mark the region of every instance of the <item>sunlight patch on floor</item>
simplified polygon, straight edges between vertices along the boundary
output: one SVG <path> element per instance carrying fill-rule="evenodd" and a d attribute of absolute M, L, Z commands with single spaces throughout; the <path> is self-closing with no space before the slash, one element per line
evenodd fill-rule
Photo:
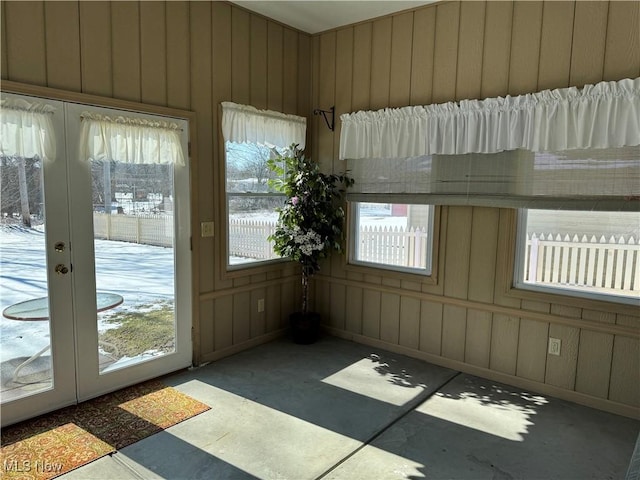
<path fill-rule="evenodd" d="M 377 400 L 399 406 L 405 405 L 423 392 L 427 388 L 424 384 L 414 381 L 412 376 L 404 370 L 395 370 L 376 355 L 369 356 L 321 380 L 325 383 Z"/>
<path fill-rule="evenodd" d="M 512 441 L 522 442 L 528 432 L 529 426 L 534 424 L 531 417 L 536 414 L 536 408 L 546 404 L 547 400 L 539 396 L 527 396 L 521 395 L 514 401 L 510 401 L 504 396 L 504 392 L 498 391 L 499 396 L 493 397 L 490 393 L 486 395 L 479 395 L 474 392 L 464 392 L 453 395 L 438 393 L 417 408 L 415 411 Z"/>

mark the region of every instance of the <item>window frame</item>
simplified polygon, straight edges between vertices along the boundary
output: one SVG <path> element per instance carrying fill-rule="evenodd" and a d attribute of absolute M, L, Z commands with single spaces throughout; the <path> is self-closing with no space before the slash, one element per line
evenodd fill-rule
<path fill-rule="evenodd" d="M 223 277 L 234 277 L 242 274 L 248 270 L 254 270 L 250 273 L 259 273 L 276 268 L 281 267 L 283 263 L 290 261 L 287 257 L 278 257 L 269 259 L 244 262 L 233 264 L 230 263 L 230 246 L 231 248 L 230 235 L 231 231 L 230 224 L 230 214 L 229 201 L 231 197 L 242 198 L 281 198 L 286 201 L 286 195 L 278 192 L 228 192 L 227 185 L 228 181 L 227 177 L 228 167 L 228 163 L 227 140 L 223 140 L 221 148 L 223 155 L 222 170 L 223 174 L 221 179 L 222 187 L 222 196 L 224 200 L 223 237 L 223 241 L 224 245 L 223 250 L 225 256 L 224 261 L 225 268 Z"/>
<path fill-rule="evenodd" d="M 441 232 L 446 231 L 446 227 L 441 224 L 446 221 L 446 206 L 421 203 L 402 203 L 420 205 L 428 205 L 430 209 L 428 232 L 429 244 L 427 248 L 427 259 L 430 263 L 430 271 L 423 272 L 418 269 L 364 261 L 354 260 L 356 253 L 356 247 L 358 240 L 356 224 L 358 218 L 356 210 L 358 203 L 394 203 L 394 199 L 389 199 L 385 202 L 378 198 L 369 202 L 363 201 L 362 198 L 347 201 L 346 218 L 346 243 L 345 254 L 343 258 L 343 266 L 346 270 L 366 274 L 374 273 L 385 277 L 431 285 L 438 285 L 438 267 L 442 253 L 440 246 L 445 244 L 440 240 Z"/>
<path fill-rule="evenodd" d="M 528 283 L 524 281 L 525 266 L 524 262 L 526 254 L 526 235 L 528 212 L 531 209 L 523 208 L 519 208 L 516 214 L 516 224 L 513 273 L 513 287 L 519 290 L 535 292 L 548 295 L 559 295 L 588 300 L 626 305 L 638 306 L 640 303 L 640 296 L 637 298 L 627 295 L 616 295 L 603 292 L 593 292 L 576 288 L 550 285 Z"/>

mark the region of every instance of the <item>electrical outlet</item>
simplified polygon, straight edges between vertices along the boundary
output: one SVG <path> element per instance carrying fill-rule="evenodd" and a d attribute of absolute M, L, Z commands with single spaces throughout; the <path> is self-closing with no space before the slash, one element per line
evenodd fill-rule
<path fill-rule="evenodd" d="M 559 356 L 561 352 L 561 340 L 559 339 L 550 337 L 549 340 L 548 349 L 548 353 L 551 355 L 555 355 Z"/>
<path fill-rule="evenodd" d="M 264 298 L 260 298 L 262 299 L 258 299 L 257 304 L 257 309 L 258 313 L 264 312 L 265 306 L 265 302 Z"/>
<path fill-rule="evenodd" d="M 213 237 L 214 235 L 214 222 L 201 222 L 201 236 L 204 237 Z"/>

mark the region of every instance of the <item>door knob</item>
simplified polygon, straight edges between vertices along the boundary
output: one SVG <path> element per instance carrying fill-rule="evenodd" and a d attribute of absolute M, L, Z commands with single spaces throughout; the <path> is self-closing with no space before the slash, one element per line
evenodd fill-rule
<path fill-rule="evenodd" d="M 63 242 L 56 242 L 54 246 L 55 251 L 58 252 L 64 252 L 65 248 L 65 243 Z"/>
<path fill-rule="evenodd" d="M 57 264 L 55 268 L 55 272 L 58 274 L 64 275 L 68 273 L 69 269 L 63 264 Z"/>

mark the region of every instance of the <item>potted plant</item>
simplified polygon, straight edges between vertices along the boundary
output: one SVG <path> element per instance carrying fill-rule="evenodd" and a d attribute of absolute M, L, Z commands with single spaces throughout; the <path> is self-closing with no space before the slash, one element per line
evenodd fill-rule
<path fill-rule="evenodd" d="M 325 174 L 320 171 L 319 165 L 306 157 L 295 143 L 283 154 L 276 152 L 276 156 L 268 161 L 268 168 L 276 174 L 276 178 L 269 180 L 270 186 L 288 197 L 284 206 L 278 209 L 279 216 L 275 232 L 269 239 L 274 242 L 274 252 L 299 263 L 302 271 L 302 309 L 290 316 L 294 340 L 298 343 L 312 343 L 316 340 L 319 330 L 319 315 L 309 311 L 309 278 L 320 269 L 320 259 L 327 257 L 331 251 L 342 252 L 342 245 L 345 215 L 343 206 L 345 189 L 353 185 L 354 180 L 346 175 Z"/>

